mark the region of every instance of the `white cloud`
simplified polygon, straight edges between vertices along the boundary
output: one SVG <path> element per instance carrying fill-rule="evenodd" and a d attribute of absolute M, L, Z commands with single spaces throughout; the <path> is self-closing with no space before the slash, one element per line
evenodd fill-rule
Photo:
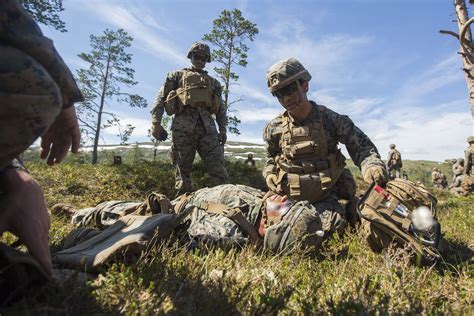
<path fill-rule="evenodd" d="M 168 60 L 176 64 L 181 65 L 186 64 L 185 52 L 175 49 L 176 45 L 157 34 L 166 32 L 166 28 L 157 22 L 147 9 L 129 4 L 122 4 L 115 2 L 90 1 L 81 2 L 81 6 L 89 12 L 96 15 L 105 21 L 111 24 L 124 29 L 132 36 L 139 45 L 134 45 L 138 48 L 148 53 L 152 53 L 156 58 Z"/>
<path fill-rule="evenodd" d="M 267 122 L 276 117 L 282 110 L 282 108 L 267 107 L 261 108 L 252 107 L 250 108 L 245 108 L 241 107 L 236 111 L 236 115 L 242 122 L 249 123 L 253 123 L 262 121 Z"/>

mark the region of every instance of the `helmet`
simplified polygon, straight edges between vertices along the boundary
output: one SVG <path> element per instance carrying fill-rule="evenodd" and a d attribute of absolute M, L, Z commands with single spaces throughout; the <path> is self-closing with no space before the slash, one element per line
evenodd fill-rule
<path fill-rule="evenodd" d="M 281 217 L 277 218 L 268 217 L 270 226 L 266 230 L 264 238 L 264 248 L 275 253 L 286 253 L 295 247 L 301 247 L 302 249 L 313 250 L 320 247 L 324 239 L 325 233 L 321 219 L 316 210 L 314 205 L 309 204 L 305 201 L 300 201 L 291 206 Z"/>
<path fill-rule="evenodd" d="M 458 158 L 457 161 L 457 163 L 462 164 L 464 163 L 464 158 Z"/>
<path fill-rule="evenodd" d="M 187 58 L 191 58 L 192 54 L 195 53 L 201 53 L 207 55 L 207 62 L 211 62 L 211 57 L 210 49 L 208 45 L 200 42 L 197 42 L 193 43 L 189 50 L 187 54 Z"/>
<path fill-rule="evenodd" d="M 436 166 L 435 168 L 434 166 L 433 171 L 439 171 L 439 170 Z"/>
<path fill-rule="evenodd" d="M 393 149 L 397 146 L 395 144 L 391 144 L 388 146 L 392 149 Z"/>
<path fill-rule="evenodd" d="M 467 138 L 467 142 L 470 143 L 474 142 L 474 136 L 470 136 Z"/>
<path fill-rule="evenodd" d="M 269 89 L 272 93 L 284 87 L 293 82 L 297 81 L 298 79 L 302 79 L 306 81 L 310 81 L 312 77 L 309 73 L 304 67 L 297 59 L 293 58 L 288 58 L 277 63 L 271 66 L 268 70 L 266 75 L 267 79 L 267 84 Z"/>

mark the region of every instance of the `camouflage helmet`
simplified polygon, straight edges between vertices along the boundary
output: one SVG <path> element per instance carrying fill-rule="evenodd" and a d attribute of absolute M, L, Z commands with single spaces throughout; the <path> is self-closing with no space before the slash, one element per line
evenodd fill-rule
<path fill-rule="evenodd" d="M 462 164 L 464 163 L 464 158 L 458 158 L 456 161 L 457 163 Z"/>
<path fill-rule="evenodd" d="M 323 241 L 324 233 L 323 226 L 320 218 L 314 210 L 312 205 L 304 204 L 303 200 L 293 205 L 282 217 L 279 222 L 275 222 L 269 221 L 271 226 L 267 227 L 264 238 L 264 248 L 274 253 L 280 253 L 289 251 L 295 247 L 299 247 L 305 249 L 312 248 L 316 249 L 320 247 Z"/>
<path fill-rule="evenodd" d="M 434 166 L 433 171 L 439 171 L 439 170 L 436 166 L 435 168 Z"/>
<path fill-rule="evenodd" d="M 388 146 L 392 149 L 393 149 L 397 146 L 395 144 L 391 144 Z"/>
<path fill-rule="evenodd" d="M 467 142 L 470 143 L 474 142 L 474 136 L 470 136 L 467 138 Z"/>
<path fill-rule="evenodd" d="M 304 67 L 297 59 L 293 58 L 288 58 L 277 63 L 271 66 L 268 70 L 266 75 L 267 79 L 267 85 L 269 89 L 272 93 L 282 88 L 299 79 L 302 79 L 306 81 L 310 81 L 312 77 L 309 73 Z"/>
<path fill-rule="evenodd" d="M 207 57 L 207 62 L 211 62 L 211 55 L 209 46 L 207 44 L 199 42 L 194 42 L 196 43 L 193 43 L 189 50 L 187 54 L 187 58 L 191 59 L 192 54 L 195 53 L 201 53 L 206 55 Z"/>

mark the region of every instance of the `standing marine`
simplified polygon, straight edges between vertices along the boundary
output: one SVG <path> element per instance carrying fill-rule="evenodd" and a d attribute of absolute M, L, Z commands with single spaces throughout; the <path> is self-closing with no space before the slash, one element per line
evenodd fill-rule
<path fill-rule="evenodd" d="M 354 222 L 357 216 L 354 212 L 356 187 L 352 174 L 345 166 L 345 158 L 338 147 L 339 143 L 345 144 L 350 156 L 356 165 L 361 169 L 364 180 L 369 183 L 385 183 L 388 179 L 387 170 L 374 144 L 352 121 L 348 116 L 339 114 L 322 105 L 308 99 L 309 82 L 312 76 L 296 58 L 290 58 L 281 61 L 270 67 L 267 73 L 267 84 L 270 91 L 279 101 L 285 110 L 279 115 L 268 123 L 264 130 L 263 137 L 266 144 L 267 157 L 263 172 L 263 175 L 270 190 L 297 200 L 307 200 L 314 205 L 316 209 L 323 208 L 331 211 L 331 216 L 343 221 L 347 220 Z M 348 200 L 345 212 L 339 200 Z"/>
<path fill-rule="evenodd" d="M 387 162 L 387 166 L 389 173 L 391 179 L 398 178 L 400 178 L 400 170 L 402 167 L 402 160 L 400 152 L 396 149 L 396 145 L 394 144 L 390 144 L 390 150 L 388 154 Z"/>
<path fill-rule="evenodd" d="M 464 166 L 464 174 L 469 176 L 474 175 L 473 171 L 474 159 L 474 136 L 469 136 L 467 139 L 469 146 L 465 151 Z"/>
<path fill-rule="evenodd" d="M 447 187 L 447 180 L 445 175 L 436 167 L 434 167 L 432 173 L 431 172 L 432 183 L 435 188 L 444 189 Z"/>
<path fill-rule="evenodd" d="M 175 187 L 179 194 L 192 191 L 192 186 L 190 174 L 195 155 L 197 151 L 215 185 L 228 182 L 228 175 L 224 165 L 224 157 L 223 146 L 227 141 L 226 132 L 227 122 L 226 109 L 223 105 L 221 94 L 222 90 L 219 81 L 212 77 L 204 70 L 206 63 L 211 61 L 210 49 L 208 45 L 196 41 L 189 50 L 187 56 L 191 61 L 191 67 L 169 72 L 155 100 L 151 111 L 152 117 L 151 133 L 158 140 L 166 140 L 168 134 L 161 124 L 164 111 L 170 116 L 174 116 L 171 124 L 172 140 L 171 159 L 176 168 Z M 216 121 L 219 130 L 216 129 Z"/>

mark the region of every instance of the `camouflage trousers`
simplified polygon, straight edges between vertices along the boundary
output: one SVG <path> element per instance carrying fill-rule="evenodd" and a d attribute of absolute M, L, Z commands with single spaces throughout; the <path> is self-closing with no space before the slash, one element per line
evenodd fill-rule
<path fill-rule="evenodd" d="M 94 207 L 85 208 L 77 210 L 73 215 L 71 221 L 72 224 L 80 226 L 94 226 L 102 229 L 112 225 L 121 217 L 134 211 L 142 202 L 126 201 L 115 201 L 109 201 L 103 202 Z"/>
<path fill-rule="evenodd" d="M 192 130 L 173 129 L 172 134 L 172 150 L 171 154 L 173 163 L 176 167 L 175 182 L 175 188 L 180 193 L 192 191 L 191 172 L 193 162 L 197 151 L 202 160 L 207 171 L 211 178 L 210 186 L 226 183 L 228 182 L 228 175 L 224 165 L 224 158 L 223 147 L 219 142 L 217 133 L 208 134 L 202 122 L 198 122 Z"/>
<path fill-rule="evenodd" d="M 18 49 L 0 44 L 0 166 L 0 170 L 6 166 L 16 157 L 30 146 L 52 123 L 61 110 L 62 100 L 59 88 L 42 65 L 29 56 Z"/>
<path fill-rule="evenodd" d="M 390 178 L 390 179 L 401 178 L 401 167 L 399 166 L 390 166 L 388 169 L 389 174 Z"/>

